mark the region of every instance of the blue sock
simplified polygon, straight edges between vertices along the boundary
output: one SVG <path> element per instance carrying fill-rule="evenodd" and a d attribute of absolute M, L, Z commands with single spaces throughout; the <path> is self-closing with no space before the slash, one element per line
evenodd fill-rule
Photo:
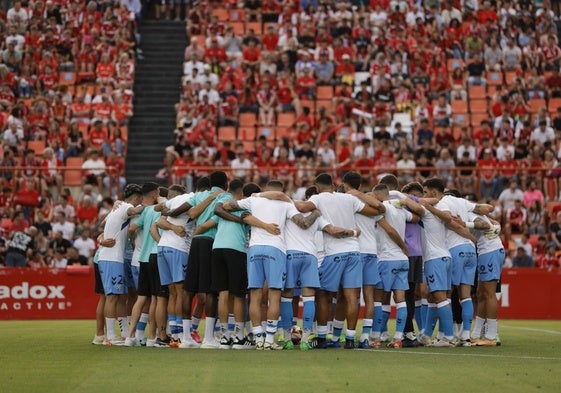
<path fill-rule="evenodd" d="M 428 304 L 423 304 L 422 303 L 420 312 L 421 318 L 420 320 L 421 324 L 419 327 L 420 330 L 425 328 L 426 326 L 427 315 L 428 309 Z"/>
<path fill-rule="evenodd" d="M 333 323 L 333 340 L 335 341 L 340 339 L 344 325 L 344 321 L 335 320 L 334 318 Z"/>
<path fill-rule="evenodd" d="M 281 320 L 279 326 L 287 331 L 291 328 L 293 312 L 292 305 L 292 298 L 287 298 L 281 297 L 280 311 L 281 315 Z M 285 333 L 285 337 L 287 337 L 286 335 Z"/>
<path fill-rule="evenodd" d="M 391 305 L 383 305 L 382 308 L 383 312 L 382 329 L 381 331 L 384 332 L 388 331 L 388 327 L 387 326 L 391 311 Z"/>
<path fill-rule="evenodd" d="M 472 319 L 473 319 L 474 309 L 473 303 L 471 298 L 468 298 L 461 300 L 462 308 L 462 313 L 463 329 L 468 332 L 471 331 Z"/>
<path fill-rule="evenodd" d="M 176 316 L 175 320 L 176 324 L 176 334 L 181 335 L 183 334 L 183 317 L 181 316 Z"/>
<path fill-rule="evenodd" d="M 214 328 L 214 333 L 220 333 L 221 329 L 221 321 L 217 318 L 216 317 Z"/>
<path fill-rule="evenodd" d="M 148 314 L 146 313 L 142 313 L 136 328 L 137 331 L 144 332 L 146 329 L 148 318 Z"/>
<path fill-rule="evenodd" d="M 235 319 L 233 314 L 228 314 L 228 331 L 230 332 L 234 332 L 235 326 Z"/>
<path fill-rule="evenodd" d="M 176 321 L 176 316 L 173 314 L 169 314 L 168 317 L 168 322 L 172 336 L 174 334 L 177 334 Z"/>
<path fill-rule="evenodd" d="M 377 302 L 375 302 L 374 310 L 374 314 L 372 330 L 374 332 L 381 332 L 382 327 L 383 323 L 383 317 L 382 304 Z"/>
<path fill-rule="evenodd" d="M 303 297 L 303 329 L 313 330 L 312 329 L 315 313 L 315 296 L 310 296 L 308 297 Z"/>
<path fill-rule="evenodd" d="M 418 329 L 418 331 L 421 331 L 423 327 L 422 318 L 422 307 L 421 305 L 417 306 L 417 304 L 415 307 L 414 316 Z"/>
<path fill-rule="evenodd" d="M 454 336 L 453 327 L 453 316 L 451 308 L 449 301 L 445 300 L 437 304 L 437 310 L 439 322 L 439 326 L 441 326 L 445 337 L 449 338 Z"/>
<path fill-rule="evenodd" d="M 396 334 L 399 333 L 403 334 L 407 318 L 407 307 L 406 302 L 401 302 L 396 304 Z"/>
<path fill-rule="evenodd" d="M 424 325 L 424 335 L 430 337 L 432 336 L 436 322 L 437 314 L 437 310 L 436 305 L 432 304 L 427 308 L 427 310 L 426 319 Z"/>
<path fill-rule="evenodd" d="M 200 318 L 193 316 L 191 317 L 192 321 L 191 330 L 193 331 L 197 331 L 199 326 L 200 320 Z"/>

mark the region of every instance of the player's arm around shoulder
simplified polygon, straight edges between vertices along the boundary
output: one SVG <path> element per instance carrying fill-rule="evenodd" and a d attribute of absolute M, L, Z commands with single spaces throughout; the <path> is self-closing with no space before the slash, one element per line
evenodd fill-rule
<path fill-rule="evenodd" d="M 346 194 L 350 195 L 357 198 L 366 205 L 357 213 L 369 216 L 374 216 L 379 215 L 385 213 L 386 209 L 382 202 L 375 197 L 373 193 L 364 193 L 355 189 L 347 190 Z"/>
<path fill-rule="evenodd" d="M 184 237 L 186 234 L 185 230 L 186 229 L 181 226 L 175 225 L 169 222 L 165 216 L 161 216 L 155 224 L 156 224 L 157 228 L 164 230 L 171 230 L 176 233 L 179 237 Z"/>
<path fill-rule="evenodd" d="M 408 255 L 408 249 L 404 241 L 399 234 L 388 222 L 383 216 L 377 222 L 380 228 L 382 228 L 388 235 L 395 244 L 402 250 L 405 255 Z"/>
<path fill-rule="evenodd" d="M 210 229 L 217 226 L 218 222 L 217 223 L 217 218 L 212 218 L 202 223 L 199 227 L 198 225 L 193 233 L 193 237 L 194 236 L 204 233 Z"/>

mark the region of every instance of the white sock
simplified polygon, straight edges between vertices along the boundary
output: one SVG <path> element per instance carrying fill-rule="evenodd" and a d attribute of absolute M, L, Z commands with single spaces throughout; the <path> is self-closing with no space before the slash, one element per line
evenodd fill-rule
<path fill-rule="evenodd" d="M 205 333 L 204 340 L 210 340 L 214 338 L 214 329 L 216 321 L 216 318 L 208 317 L 206 317 L 205 324 Z"/>
<path fill-rule="evenodd" d="M 192 340 L 191 337 L 191 329 L 192 323 L 191 319 L 187 318 L 185 318 L 182 323 L 183 327 L 183 339 L 182 341 Z"/>
<path fill-rule="evenodd" d="M 477 339 L 481 338 L 483 328 L 485 321 L 485 319 L 478 316 L 476 316 L 475 321 L 475 325 L 472 330 L 471 335 L 471 339 Z"/>
<path fill-rule="evenodd" d="M 327 324 L 328 334 L 331 333 L 333 333 L 333 323 L 332 321 L 328 321 Z"/>
<path fill-rule="evenodd" d="M 364 341 L 364 340 L 368 339 L 369 333 L 364 333 L 364 328 L 370 328 L 370 332 L 372 327 L 373 321 L 372 319 L 363 319 L 363 323 L 362 328 L 363 328 L 363 332 L 360 337 L 360 341 Z"/>
<path fill-rule="evenodd" d="M 115 327 L 115 318 L 105 318 L 106 324 L 107 334 L 107 338 L 108 340 L 112 340 L 116 338 Z"/>
<path fill-rule="evenodd" d="M 252 333 L 252 327 L 251 322 L 248 321 L 244 323 L 245 334 L 248 335 L 251 333 Z"/>
<path fill-rule="evenodd" d="M 491 340 L 496 340 L 498 328 L 497 319 L 489 319 L 488 317 L 487 322 L 487 329 L 485 333 L 485 338 Z"/>
<path fill-rule="evenodd" d="M 242 322 L 235 322 L 234 333 L 235 337 L 239 339 L 240 340 L 242 340 L 244 336 L 243 332 L 244 330 L 244 323 Z"/>
<path fill-rule="evenodd" d="M 119 325 L 121 337 L 126 337 L 127 335 L 127 328 L 126 317 L 118 317 L 117 320 Z"/>

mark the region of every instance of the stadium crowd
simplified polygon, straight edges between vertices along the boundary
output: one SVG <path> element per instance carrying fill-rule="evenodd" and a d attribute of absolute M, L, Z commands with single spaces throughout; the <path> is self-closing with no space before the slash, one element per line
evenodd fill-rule
<path fill-rule="evenodd" d="M 171 182 L 183 184 L 191 191 L 198 178 L 208 175 L 213 168 L 230 168 L 232 177 L 264 185 L 271 178 L 280 179 L 299 200 L 317 172 L 328 171 L 338 180 L 350 169 L 359 170 L 368 189 L 387 173 L 396 174 L 402 184 L 437 176 L 475 200 L 488 201 L 496 206 L 495 217 L 504 224 L 506 245 L 513 238 L 519 246 L 524 232 L 538 251 L 527 254 L 538 264 L 544 253 L 537 245 L 539 235 L 558 251 L 557 236 L 548 229 L 556 220 L 557 210 L 545 203 L 558 200 L 561 150 L 561 84 L 557 24 L 559 9 L 552 10 L 550 2 L 432 1 L 418 2 L 375 0 L 368 2 L 288 2 L 246 1 L 242 6 L 231 3 L 196 2 L 186 11 L 186 29 L 190 41 L 185 50 L 181 98 L 177 106 L 176 145 L 166 148 L 165 166 Z M 521 209 L 514 209 L 517 199 L 522 201 Z"/>
<path fill-rule="evenodd" d="M 75 263 L 90 264 L 95 246 L 94 236 L 98 229 L 98 213 L 103 213 L 123 186 L 128 121 L 132 114 L 132 107 L 135 61 L 138 54 L 136 28 L 136 2 L 33 1 L 25 2 L 15 0 L 0 15 L 0 90 L 0 128 L 1 132 L 0 155 L 0 219 L 0 263 L 19 266 L 50 266 L 61 267 Z M 71 194 L 72 186 L 80 186 L 80 192 Z"/>

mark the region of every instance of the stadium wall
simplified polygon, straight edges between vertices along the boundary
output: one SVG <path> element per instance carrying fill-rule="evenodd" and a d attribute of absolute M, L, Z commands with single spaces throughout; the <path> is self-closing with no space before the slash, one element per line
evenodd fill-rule
<path fill-rule="evenodd" d="M 65 269 L 35 268 L 0 268 L 0 320 L 21 320 L 94 319 L 98 296 L 94 292 L 94 270 L 88 266 L 71 266 Z M 501 292 L 499 296 L 499 318 L 511 319 L 561 320 L 561 304 L 558 300 L 561 293 L 561 271 L 548 271 L 540 269 L 512 269 L 503 269 Z"/>

